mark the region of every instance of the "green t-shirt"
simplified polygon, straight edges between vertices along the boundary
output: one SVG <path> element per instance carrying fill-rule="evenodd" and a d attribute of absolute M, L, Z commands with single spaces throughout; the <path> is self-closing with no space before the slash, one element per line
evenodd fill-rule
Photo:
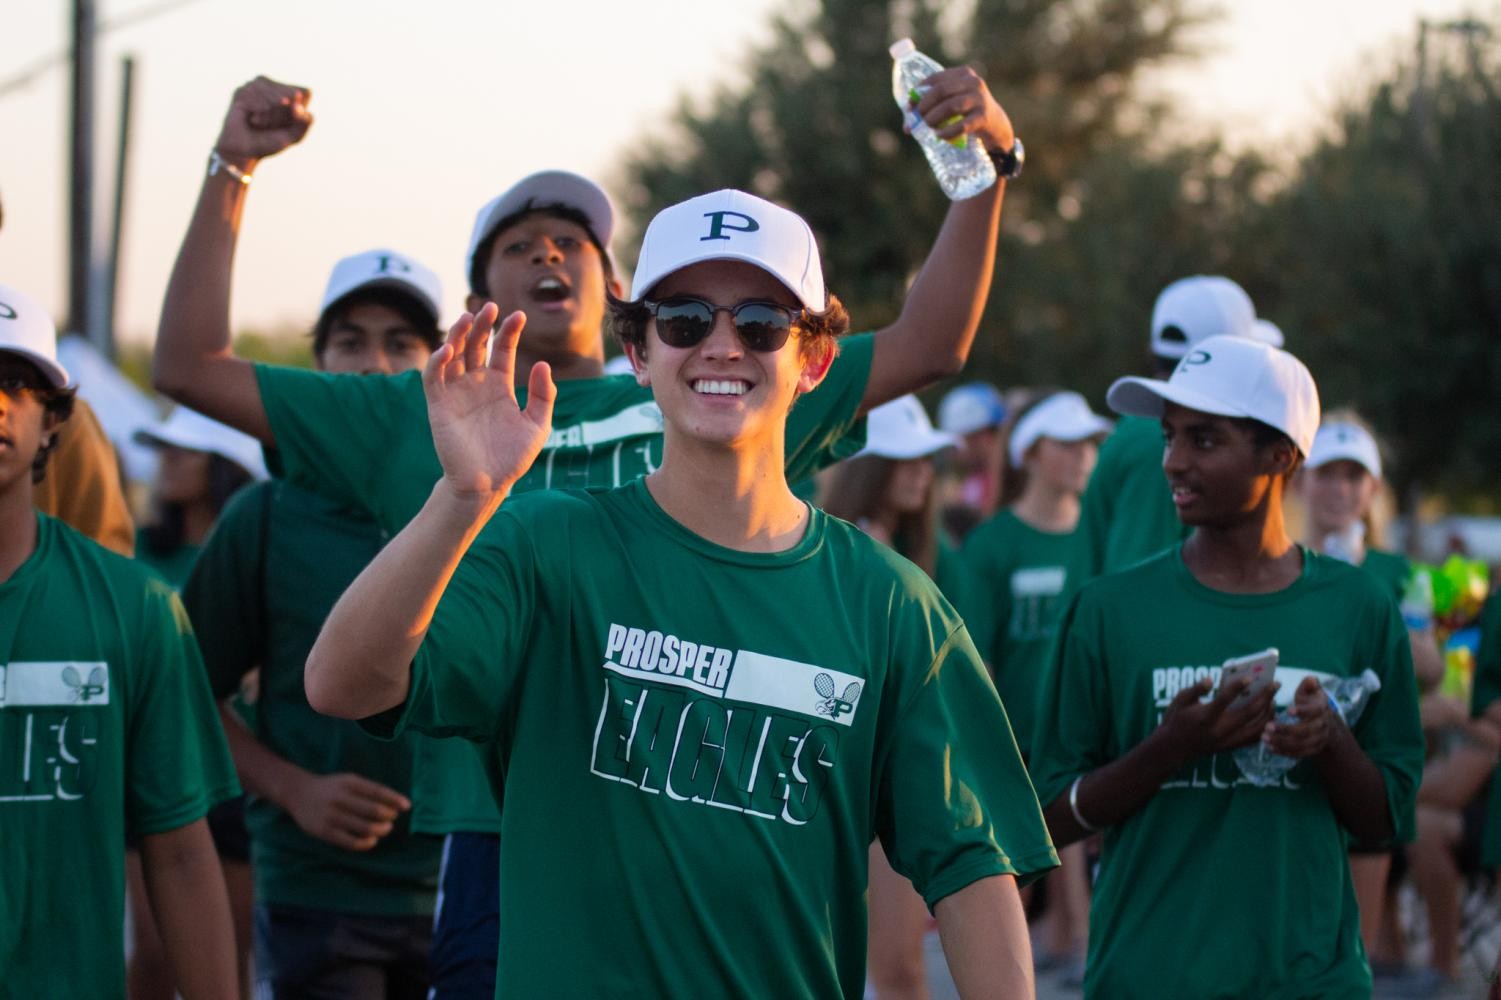
<path fill-rule="evenodd" d="M 180 591 L 191 570 L 199 549 L 198 545 L 183 544 L 168 552 L 161 552 L 152 548 L 147 541 L 147 534 L 144 528 L 137 528 L 135 540 L 135 558 L 155 572 L 175 589 Z"/>
<path fill-rule="evenodd" d="M 236 779 L 186 616 L 171 589 L 143 567 L 96 544 L 51 517 L 39 515 L 38 548 L 0 587 L 0 971 L 0 994 L 21 997 L 125 997 L 123 938 L 125 840 L 176 830 L 203 817 L 212 806 L 239 793 Z"/>
<path fill-rule="evenodd" d="M 1400 604 L 1412 572 L 1411 564 L 1407 558 L 1399 554 L 1368 548 L 1365 552 L 1361 568 L 1376 577 Z"/>
<path fill-rule="evenodd" d="M 1067 594 L 1079 575 L 1079 550 L 1072 533 L 1049 533 L 1030 527 L 1007 508 L 976 528 L 967 538 L 962 551 L 977 593 L 974 603 L 989 620 L 983 626 L 970 622 L 972 634 L 988 638 L 981 651 L 990 667 L 1023 753 L 1030 753 L 1037 698 Z"/>
<path fill-rule="evenodd" d="M 897 870 L 932 904 L 985 876 L 1012 873 L 1026 880 L 1057 862 L 999 701 L 959 617 L 920 570 L 846 523 L 814 510 L 803 540 L 784 553 L 745 553 L 713 545 L 667 517 L 640 480 L 615 490 L 544 494 L 507 501 L 480 536 L 451 581 L 413 666 L 407 703 L 366 725 L 490 740 L 506 776 L 501 847 L 499 997 L 861 997 L 866 953 L 867 846 L 878 835 Z"/>
<path fill-rule="evenodd" d="M 1160 789 L 1142 810 L 1106 832 L 1091 913 L 1085 996 L 1111 999 L 1369 997 L 1371 989 L 1346 855 L 1347 841 L 1312 762 L 1299 764 L 1274 788 L 1247 784 L 1229 752 L 1193 761 Z M 1354 735 L 1383 775 L 1396 839 L 1411 840 L 1424 748 L 1408 640 L 1394 601 L 1368 573 L 1305 551 L 1303 573 L 1293 585 L 1277 593 L 1245 596 L 1208 589 L 1191 576 L 1177 546 L 1141 564 L 1083 585 L 1065 613 L 1055 655 L 1044 682 L 1030 767 L 1043 803 L 1056 801 L 1078 776 L 1118 759 L 1149 736 L 1181 686 L 1217 676 L 1223 660 L 1273 647 L 1280 651 L 1278 703 L 1287 704 L 1303 676 L 1347 677 L 1372 669 L 1382 683 L 1354 727 Z M 1215 894 L 1211 912 L 1206 910 L 1206 892 Z"/>
<path fill-rule="evenodd" d="M 369 512 L 386 533 L 394 535 L 419 511 L 442 472 L 427 424 L 426 404 L 418 371 L 390 377 L 332 374 L 260 364 L 256 368 L 263 402 L 278 445 L 271 465 L 288 480 L 345 505 Z M 662 459 L 662 416 L 649 390 L 627 375 L 559 382 L 551 437 L 530 471 L 513 488 L 513 495 L 536 490 L 619 486 L 656 470 Z M 820 388 L 797 401 L 787 419 L 787 481 L 796 482 L 863 447 L 864 424 L 855 417 L 868 380 L 875 338 L 863 334 L 842 338 L 840 352 Z M 427 833 L 499 831 L 498 778 L 491 757 L 482 758 L 467 741 L 422 739 L 414 769 L 412 830 Z M 518 400 L 525 404 L 526 391 L 517 389 Z"/>
<path fill-rule="evenodd" d="M 382 547 L 382 533 L 370 519 L 285 482 L 253 484 L 232 498 L 206 543 L 182 593 L 216 697 L 233 695 L 247 671 L 260 667 L 260 693 L 252 727 L 260 741 L 277 754 L 314 774 L 356 773 L 408 795 L 417 736 L 391 744 L 371 739 L 356 723 L 321 715 L 308 706 L 303 681 L 306 658 L 332 605 Z M 349 913 L 394 916 L 431 914 L 435 900 L 440 841 L 410 833 L 406 816 L 371 851 L 350 852 L 305 833 L 281 807 L 253 795 L 247 801 L 246 822 L 251 835 L 257 900 L 264 903 Z"/>
<path fill-rule="evenodd" d="M 936 541 L 935 567 L 932 577 L 940 592 L 956 610 L 964 621 L 971 638 L 979 649 L 980 639 L 975 627 L 975 622 L 979 617 L 974 606 L 976 591 L 973 580 L 959 550 L 940 532 Z M 906 559 L 911 559 L 910 553 L 903 550 L 902 545 L 896 545 L 895 550 Z"/>
<path fill-rule="evenodd" d="M 1082 500 L 1081 517 L 1076 535 L 1081 551 L 1082 574 L 1075 586 L 1097 575 L 1124 569 L 1185 539 L 1189 530 L 1179 521 L 1162 467 L 1163 443 L 1160 421 L 1152 419 L 1124 416 L 1101 446 L 1098 459 Z"/>
<path fill-rule="evenodd" d="M 1501 698 L 1501 596 L 1492 595 L 1482 610 L 1480 625 L 1481 633 L 1472 684 L 1472 715 L 1479 718 L 1492 703 Z M 1493 772 L 1488 798 L 1482 844 L 1482 864 L 1487 868 L 1501 867 L 1501 783 Z"/>

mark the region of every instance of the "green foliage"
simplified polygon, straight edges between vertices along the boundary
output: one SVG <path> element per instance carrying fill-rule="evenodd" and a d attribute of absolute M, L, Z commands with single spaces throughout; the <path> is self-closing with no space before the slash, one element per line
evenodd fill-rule
<path fill-rule="evenodd" d="M 1134 94 L 1133 80 L 1141 69 L 1180 52 L 1184 30 L 1196 20 L 1186 0 L 980 0 L 964 24 L 943 24 L 938 3 L 826 0 L 810 9 L 796 9 L 774 20 L 770 44 L 745 56 L 746 85 L 717 93 L 700 109 L 684 101 L 667 133 L 626 162 L 625 203 L 638 235 L 652 214 L 667 204 L 719 187 L 737 186 L 793 206 L 808 219 L 820 238 L 829 285 L 843 299 L 860 327 L 880 326 L 896 317 L 908 282 L 925 259 L 948 205 L 915 144 L 905 135 L 890 90 L 890 41 L 905 34 L 944 64 L 974 63 L 1010 110 L 1030 149 L 1027 181 L 1008 194 L 1006 229 L 1032 243 L 1054 241 L 1070 229 L 1056 218 L 1058 197 L 1082 160 L 1114 145 L 1129 113 L 1149 120 L 1157 111 Z M 993 310 L 984 336 L 994 340 L 1004 328 L 1000 311 Z M 999 361 L 998 356 L 975 358 L 982 370 Z M 1005 299 L 1012 310 L 1022 306 L 1009 287 Z M 1032 313 L 1048 312 L 1039 301 Z"/>
<path fill-rule="evenodd" d="M 1397 452 L 1391 475 L 1404 498 L 1413 484 L 1468 496 L 1495 489 L 1501 476 L 1491 458 L 1501 452 L 1501 413 L 1493 403 L 1501 376 L 1501 116 L 1493 42 L 1434 40 L 1422 81 L 1415 65 L 1400 65 L 1332 122 L 1296 165 L 1280 173 L 1255 155 L 1230 155 L 1218 141 L 1177 142 L 1164 107 L 1145 97 L 1137 82 L 1143 71 L 1192 56 L 1193 29 L 1215 14 L 1199 0 L 976 0 L 963 7 L 926 0 L 790 0 L 767 45 L 743 56 L 744 82 L 696 104 L 685 100 L 663 134 L 625 162 L 625 206 L 635 237 L 664 205 L 723 186 L 741 187 L 797 208 L 819 234 L 830 287 L 846 301 L 857 328 L 877 328 L 894 318 L 948 208 L 891 100 L 887 44 L 904 34 L 944 64 L 970 63 L 980 70 L 1028 144 L 1027 173 L 1008 190 L 992 299 L 965 375 L 1005 384 L 1058 384 L 1084 391 L 1099 402 L 1114 377 L 1145 368 L 1151 303 L 1167 282 L 1193 273 L 1225 273 L 1239 280 L 1314 371 L 1327 405 L 1356 405 Z"/>
<path fill-rule="evenodd" d="M 1501 171 L 1501 101 L 1496 92 L 1495 50 L 1473 41 L 1462 59 L 1431 52 L 1422 81 L 1416 65 L 1399 65 L 1361 100 L 1344 109 L 1330 133 L 1302 160 L 1291 183 L 1248 223 L 1241 266 L 1259 308 L 1288 329 L 1292 348 L 1311 366 L 1327 405 L 1353 405 L 1373 422 L 1396 455 L 1389 474 L 1401 491 L 1417 483 L 1466 495 L 1496 487 L 1499 474 L 1493 457 L 1501 452 L 1501 412 L 1494 406 L 1501 377 Z"/>

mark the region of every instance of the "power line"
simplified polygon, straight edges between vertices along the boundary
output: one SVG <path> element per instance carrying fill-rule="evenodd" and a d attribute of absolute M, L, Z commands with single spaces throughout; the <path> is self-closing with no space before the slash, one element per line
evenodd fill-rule
<path fill-rule="evenodd" d="M 40 59 L 15 74 L 0 81 L 0 98 L 25 88 L 46 72 L 69 61 L 72 57 L 72 49 L 66 49 Z M 201 0 L 163 0 L 158 3 L 146 5 L 101 24 L 98 30 L 99 35 L 134 25 L 191 4 L 201 2 Z"/>

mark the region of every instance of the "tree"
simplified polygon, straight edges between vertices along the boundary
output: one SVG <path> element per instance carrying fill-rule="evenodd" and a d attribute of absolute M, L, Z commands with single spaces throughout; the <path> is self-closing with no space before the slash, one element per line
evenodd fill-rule
<path fill-rule="evenodd" d="M 1472 33 L 1464 45 L 1396 66 L 1362 98 L 1347 105 L 1323 139 L 1301 160 L 1290 182 L 1261 210 L 1246 215 L 1241 266 L 1257 303 L 1284 326 L 1316 377 L 1326 406 L 1353 405 L 1372 421 L 1396 453 L 1390 475 L 1402 496 L 1411 496 L 1412 487 L 1438 488 L 1462 497 L 1495 490 L 1501 478 L 1493 458 L 1501 452 L 1501 411 L 1494 405 L 1501 380 L 1501 171 L 1501 102 L 1496 89 L 1497 47 Z"/>
<path fill-rule="evenodd" d="M 829 282 L 864 329 L 894 318 L 909 281 L 922 262 L 948 205 L 914 143 L 904 136 L 890 90 L 889 43 L 904 34 L 944 64 L 970 63 L 980 69 L 1029 144 L 1027 174 L 1008 191 L 996 290 L 966 377 L 988 377 L 1004 383 L 1058 381 L 1101 395 L 1110 378 L 1141 366 L 1152 299 L 1168 280 L 1198 270 L 1214 242 L 1213 213 L 1198 209 L 1224 201 L 1215 168 L 1225 159 L 1210 145 L 1155 159 L 1149 137 L 1166 110 L 1142 97 L 1136 84 L 1143 70 L 1189 53 L 1189 30 L 1207 17 L 1194 0 L 977 0 L 965 17 L 953 18 L 953 5 L 919 1 L 824 0 L 794 6 L 774 20 L 771 43 L 745 56 L 746 84 L 721 90 L 701 107 L 682 102 L 666 135 L 626 162 L 623 198 L 637 234 L 662 206 L 705 191 L 733 185 L 791 205 L 808 218 L 821 242 Z M 1185 207 L 1180 200 L 1185 175 L 1200 178 L 1200 198 Z M 1183 237 L 1171 247 L 1160 246 L 1163 231 Z"/>

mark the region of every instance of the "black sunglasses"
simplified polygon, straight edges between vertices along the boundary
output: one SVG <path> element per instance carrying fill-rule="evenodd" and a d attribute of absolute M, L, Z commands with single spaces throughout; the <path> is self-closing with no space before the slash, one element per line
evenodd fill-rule
<path fill-rule="evenodd" d="M 802 312 L 770 301 L 760 300 L 745 301 L 733 306 L 720 306 L 699 298 L 688 296 L 675 296 L 659 301 L 643 300 L 643 304 L 655 320 L 659 337 L 670 346 L 678 348 L 692 348 L 708 337 L 718 312 L 728 312 L 738 335 L 748 349 L 763 353 L 774 352 L 783 347 Z"/>

